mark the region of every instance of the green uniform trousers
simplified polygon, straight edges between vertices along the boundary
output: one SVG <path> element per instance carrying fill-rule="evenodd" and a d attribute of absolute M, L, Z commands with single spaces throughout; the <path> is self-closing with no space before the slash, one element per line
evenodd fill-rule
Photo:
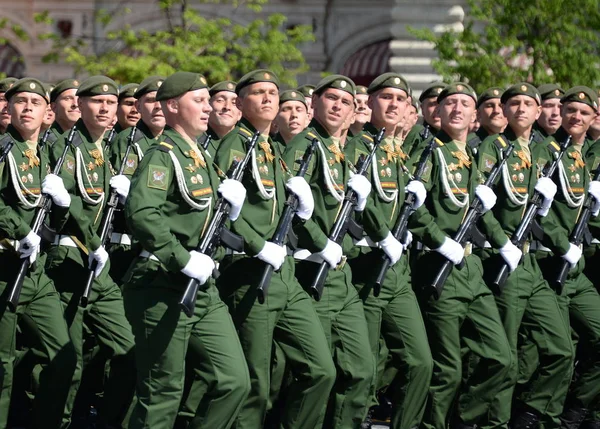
<path fill-rule="evenodd" d="M 135 356 L 137 379 L 136 391 L 137 401 L 129 425 L 129 429 L 172 429 L 179 409 L 184 384 L 186 355 L 188 348 L 193 347 L 196 358 L 193 363 L 207 387 L 190 423 L 189 428 L 228 428 L 232 425 L 249 390 L 249 377 L 242 350 L 226 306 L 220 299 L 212 279 L 199 288 L 194 314 L 189 319 L 180 309 L 179 302 L 189 278 L 182 274 L 169 272 L 156 260 L 137 257 L 127 275 L 123 293 L 126 314 L 132 325 L 136 345 Z"/>
<path fill-rule="evenodd" d="M 53 279 L 62 301 L 71 341 L 77 354 L 77 364 L 75 372 L 70 382 L 69 398 L 66 405 L 63 427 L 67 427 L 70 423 L 73 408 L 82 377 L 83 367 L 84 318 L 86 324 L 94 334 L 104 356 L 110 360 L 110 375 L 104 386 L 104 398 L 99 407 L 100 418 L 105 422 L 114 426 L 120 427 L 132 403 L 135 383 L 134 358 L 133 354 L 134 342 L 131 327 L 125 316 L 121 291 L 109 276 L 110 264 L 109 261 L 99 276 L 94 280 L 88 306 L 84 308 L 79 305 L 88 272 L 87 256 L 78 248 L 65 246 L 54 246 L 49 249 L 46 267 L 48 276 Z"/>
<path fill-rule="evenodd" d="M 480 259 L 475 254 L 465 257 L 465 266 L 460 270 L 454 267 L 447 279 L 441 297 L 436 300 L 424 291 L 421 305 L 434 363 L 433 373 L 428 402 L 422 426 L 429 429 L 444 429 L 448 424 L 447 420 L 457 393 L 458 399 L 456 419 L 468 425 L 474 425 L 485 417 L 497 393 L 501 383 L 506 377 L 511 365 L 511 356 L 509 344 L 492 293 L 482 280 L 483 271 Z M 419 259 L 413 273 L 418 273 L 419 281 L 415 284 L 427 285 L 445 259 L 435 252 L 425 252 Z M 466 384 L 461 387 L 463 365 L 461 349 L 461 340 L 478 359 Z"/>
<path fill-rule="evenodd" d="M 326 338 L 308 294 L 302 288 L 294 276 L 294 261 L 292 257 L 287 257 L 281 269 L 273 274 L 265 303 L 261 305 L 256 298 L 256 289 L 265 267 L 264 261 L 242 255 L 226 256 L 220 266 L 221 274 L 218 281 L 220 293 L 230 309 L 250 371 L 251 391 L 234 426 L 236 428 L 262 428 L 269 402 L 271 363 L 273 340 L 277 341 L 285 355 L 287 363 L 294 377 L 293 381 L 286 389 L 285 409 L 281 413 L 282 428 L 314 428 L 323 417 L 326 405 L 323 399 L 328 395 L 335 380 L 335 370 Z"/>
<path fill-rule="evenodd" d="M 329 270 L 321 299 L 313 302 L 315 308 L 324 329 L 337 370 L 336 380 L 330 395 L 323 428 L 359 428 L 366 416 L 371 398 L 374 394 L 375 372 L 375 360 L 371 350 L 368 331 L 362 303 L 353 284 L 350 267 L 346 264 L 342 269 Z M 320 264 L 309 261 L 298 261 L 296 265 L 296 274 L 301 284 L 307 287 L 312 283 Z"/>
<path fill-rule="evenodd" d="M 571 341 L 567 315 L 561 310 L 554 291 L 550 288 L 543 275 L 533 254 L 526 254 L 514 272 L 509 275 L 502 294 L 496 297 L 497 306 L 509 341 L 512 358 L 510 370 L 493 402 L 489 415 L 489 420 L 485 426 L 507 428 L 511 415 L 511 406 L 519 372 L 518 345 L 519 329 L 524 322 L 537 344 L 539 357 L 537 370 L 530 376 L 528 394 L 520 397 L 521 404 L 516 404 L 521 410 L 530 408 L 538 414 L 542 423 L 548 428 L 560 423 L 558 419 L 562 411 L 573 369 L 574 349 Z M 503 261 L 500 255 L 496 253 L 485 259 L 483 265 L 486 273 L 495 274 Z"/>
<path fill-rule="evenodd" d="M 76 355 L 70 340 L 59 297 L 52 282 L 43 272 L 45 255 L 39 255 L 34 267 L 31 267 L 24 280 L 17 313 L 11 313 L 6 304 L 10 288 L 14 280 L 21 261 L 16 255 L 0 252 L 0 332 L 0 429 L 6 428 L 9 411 L 14 368 L 17 320 L 20 315 L 28 318 L 34 324 L 36 337 L 35 342 L 39 347 L 38 353 L 43 369 L 39 378 L 39 384 L 33 405 L 32 424 L 33 428 L 60 428 L 63 411 L 69 390 L 69 385 L 65 380 L 71 379 L 76 365 Z"/>
<path fill-rule="evenodd" d="M 395 429 L 409 429 L 420 426 L 425 408 L 433 366 L 432 358 L 422 317 L 417 300 L 410 283 L 410 271 L 408 267 L 408 259 L 405 255 L 393 266 L 388 270 L 378 298 L 374 296 L 370 282 L 381 258 L 381 252 L 372 251 L 350 261 L 355 285 L 363 302 L 372 352 L 376 362 L 381 363 L 379 337 L 383 337 L 394 366 L 398 367 L 398 374 L 392 383 L 397 383 L 392 400 L 394 407 L 392 415 L 391 427 Z M 384 375 L 378 372 L 377 381 Z"/>

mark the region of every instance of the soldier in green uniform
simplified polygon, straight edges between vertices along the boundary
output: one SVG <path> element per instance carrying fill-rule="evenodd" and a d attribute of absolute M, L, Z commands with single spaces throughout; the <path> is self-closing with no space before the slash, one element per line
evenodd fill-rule
<path fill-rule="evenodd" d="M 230 219 L 236 221 L 244 201 L 245 190 L 239 182 L 227 179 L 222 184 L 205 151 L 195 141 L 207 128 L 210 108 L 207 82 L 202 75 L 186 72 L 177 72 L 167 78 L 156 93 L 156 99 L 161 102 L 166 124 L 160 143 L 152 146 L 141 162 L 132 180 L 131 192 L 125 207 L 125 214 L 129 229 L 144 249 L 134 261 L 128 273 L 124 290 L 125 310 L 133 328 L 136 342 L 137 401 L 129 424 L 130 428 L 172 429 L 182 396 L 186 351 L 188 347 L 201 346 L 195 353 L 202 357 L 193 364 L 202 370 L 205 383 L 209 386 L 190 424 L 190 428 L 230 428 L 249 389 L 248 373 L 233 323 L 211 277 L 215 264 L 211 258 L 195 250 L 210 219 L 218 191 L 231 205 Z M 196 297 L 194 314 L 188 318 L 178 305 L 190 277 L 199 281 L 200 287 Z"/>
<path fill-rule="evenodd" d="M 374 138 L 382 127 L 386 127 L 386 135 L 375 156 L 370 170 L 371 181 L 375 190 L 370 195 L 371 204 L 367 204 L 361 221 L 367 236 L 355 244 L 361 247 L 360 255 L 350 260 L 354 283 L 363 302 L 371 346 L 375 361 L 379 362 L 379 339 L 381 334 L 391 355 L 393 365 L 399 369 L 399 375 L 394 382 L 398 384 L 392 401 L 395 405 L 391 428 L 411 429 L 419 426 L 424 412 L 433 365 L 425 328 L 416 298 L 411 286 L 410 271 L 407 256 L 401 257 L 405 247 L 391 233 L 405 199 L 405 179 L 404 163 L 408 157 L 403 151 L 395 135 L 395 128 L 409 105 L 409 88 L 404 78 L 397 73 L 386 73 L 373 80 L 368 89 L 372 118 L 365 126 L 362 133 L 352 139 L 346 147 L 345 154 L 355 165 L 360 155 L 371 152 Z M 375 297 L 372 292 L 373 271 L 381 259 L 381 252 L 376 250 L 379 246 L 394 264 L 388 271 L 379 296 Z M 407 191 L 417 194 L 417 204 L 424 201 L 426 192 L 422 182 L 408 182 Z"/>
<path fill-rule="evenodd" d="M 352 187 L 358 195 L 357 212 L 364 211 L 370 189 L 370 183 L 366 177 L 361 175 L 350 176 L 350 162 L 345 156 L 340 146 L 340 140 L 346 119 L 354 112 L 355 85 L 351 79 L 340 75 L 331 75 L 320 81 L 313 93 L 314 117 L 308 127 L 289 142 L 284 153 L 284 161 L 289 165 L 294 165 L 315 138 L 320 142 L 306 177 L 310 185 L 315 202 L 315 211 L 310 219 L 298 223 L 293 227 L 298 236 L 298 248 L 295 253 L 297 278 L 307 288 L 311 284 L 321 263 L 325 262 L 332 268 L 328 271 L 321 299 L 314 305 L 328 340 L 338 371 L 335 384 L 331 392 L 324 427 L 357 428 L 365 418 L 374 387 L 375 362 L 370 346 L 368 332 L 362 303 L 352 282 L 352 274 L 345 257 L 354 247 L 351 238 L 347 235 L 342 246 L 330 240 L 328 236 L 344 198 L 346 186 Z"/>
<path fill-rule="evenodd" d="M 423 124 L 414 126 L 405 138 L 404 149 L 407 154 L 412 157 L 413 153 L 421 151 L 423 142 L 433 137 L 440 130 L 440 120 L 437 111 L 437 98 L 441 91 L 445 88 L 446 84 L 442 82 L 434 82 L 423 91 L 419 97 L 419 101 L 423 118 Z"/>
<path fill-rule="evenodd" d="M 73 142 L 68 150 L 60 175 L 71 198 L 68 219 L 62 226 L 53 221 L 51 226 L 59 232 L 48 252 L 46 271 L 61 295 L 70 336 L 78 357 L 77 367 L 73 379 L 63 381 L 70 384 L 71 389 L 65 411 L 65 426 L 68 426 L 83 370 L 83 340 L 84 322 L 92 330 L 105 356 L 110 359 L 111 371 L 105 386 L 104 402 L 100 411 L 102 420 L 111 425 L 120 425 L 131 402 L 135 380 L 133 369 L 133 337 L 129 323 L 124 316 L 121 291 L 110 277 L 108 255 L 98 235 L 99 224 L 110 188 L 115 188 L 122 199 L 126 197 L 130 181 L 124 176 L 114 176 L 103 147 L 103 137 L 116 112 L 118 88 L 114 81 L 104 76 L 93 76 L 83 81 L 76 93 L 82 118 L 77 121 Z M 90 267 L 95 260 L 96 266 L 92 289 L 87 309 L 79 305 Z M 64 151 L 67 137 L 66 133 L 52 146 L 50 154 L 51 162 L 55 163 Z"/>
<path fill-rule="evenodd" d="M 55 115 L 49 104 L 46 109 L 46 112 L 44 116 L 40 130 L 40 134 L 39 138 L 41 142 L 44 132 L 49 129 L 53 123 L 55 119 Z M 54 87 L 54 84 L 44 83 L 44 88 L 49 95 Z"/>
<path fill-rule="evenodd" d="M 75 95 L 79 87 L 79 81 L 74 79 L 67 79 L 58 83 L 53 89 L 50 94 L 51 107 L 55 114 L 55 120 L 51 128 L 52 134 L 48 141 L 48 147 L 51 147 L 58 138 L 67 130 L 71 129 L 76 122 L 81 117 L 81 113 L 78 106 L 78 97 Z"/>
<path fill-rule="evenodd" d="M 224 137 L 235 129 L 237 123 L 241 117 L 241 113 L 235 102 L 237 95 L 235 92 L 236 82 L 232 81 L 222 81 L 214 85 L 210 88 L 211 104 L 212 110 L 209 117 L 209 126 L 207 131 L 200 140 L 204 144 L 205 138 L 210 138 L 207 149 L 209 154 L 214 158 L 220 142 Z"/>
<path fill-rule="evenodd" d="M 129 83 L 122 86 L 119 90 L 118 104 L 116 116 L 117 121 L 113 128 L 116 134 L 118 134 L 122 131 L 128 128 L 136 125 L 140 118 L 140 114 L 136 107 L 136 99 L 134 95 L 140 85 L 136 83 Z"/>
<path fill-rule="evenodd" d="M 315 86 L 310 84 L 305 84 L 297 88 L 297 92 L 298 91 L 304 95 L 306 103 L 307 103 L 308 111 L 308 121 L 309 123 L 312 119 L 313 115 L 314 114 L 312 106 L 312 94 L 313 96 Z"/>
<path fill-rule="evenodd" d="M 571 269 L 562 291 L 557 291 L 557 298 L 564 312 L 570 319 L 570 325 L 577 334 L 580 342 L 579 346 L 585 348 L 586 356 L 578 362 L 578 377 L 572 381 L 561 418 L 561 428 L 578 429 L 590 408 L 594 407 L 600 393 L 600 311 L 600 297 L 594 286 L 583 272 L 585 263 L 581 258 L 582 252 L 581 247 L 569 242 L 569 237 L 577 221 L 583 203 L 589 191 L 595 200 L 593 215 L 597 215 L 600 208 L 600 183 L 596 181 L 590 182 L 589 169 L 584 160 L 582 150 L 586 143 L 586 133 L 591 123 L 597 115 L 598 99 L 596 92 L 586 86 L 577 86 L 568 90 L 560 100 L 562 121 L 561 126 L 556 133 L 534 148 L 533 159 L 540 168 L 550 163 L 559 144 L 570 136 L 571 141 L 553 179 L 558 185 L 558 192 L 548 216 L 542 219 L 541 225 L 544 230 L 543 245 L 535 253 L 546 280 L 553 286 L 563 261 L 569 262 Z M 588 158 L 593 165 L 597 162 Z"/>
<path fill-rule="evenodd" d="M 507 125 L 507 120 L 503 113 L 500 100 L 503 93 L 503 89 L 498 87 L 492 87 L 485 90 L 478 98 L 476 106 L 477 108 L 477 116 L 480 126 L 475 135 L 470 135 L 468 141 L 469 145 L 476 155 L 477 148 L 486 137 L 501 133 Z"/>
<path fill-rule="evenodd" d="M 511 348 L 512 360 L 510 371 L 492 404 L 487 425 L 506 428 L 509 423 L 512 428 L 534 428 L 540 421 L 546 427 L 558 427 L 560 415 L 566 396 L 572 368 L 574 351 L 571 342 L 568 322 L 562 313 L 555 294 L 543 277 L 534 255 L 529 252 L 530 238 L 524 246 L 524 255 L 522 260 L 515 259 L 510 262 L 512 272 L 505 283 L 503 291 L 496 291 L 496 301 Z M 543 195 L 543 203 L 537 214 L 542 217 L 547 215 L 556 191 L 556 186 L 549 177 L 540 177 L 537 164 L 532 162 L 530 141 L 534 132 L 532 128 L 541 111 L 541 99 L 538 90 L 529 83 L 519 83 L 508 88 L 503 94 L 501 100 L 508 125 L 504 132 L 486 138 L 478 149 L 478 168 L 486 177 L 501 157 L 500 149 L 511 142 L 515 148 L 500 176 L 495 190 L 499 200 L 492 210 L 507 236 L 511 237 L 519 225 L 530 196 L 536 191 Z M 515 399 L 511 417 L 511 405 L 518 374 L 517 344 L 519 329 L 522 323 L 526 324 L 534 342 L 538 340 L 539 366 L 530 383 L 529 394 Z M 485 248 L 482 254 L 484 272 L 494 277 L 503 260 L 500 252 Z"/>
<path fill-rule="evenodd" d="M 302 94 L 294 90 L 288 90 L 280 93 L 279 100 L 279 111 L 275 121 L 277 125 L 278 132 L 273 139 L 278 142 L 281 153 L 285 150 L 286 144 L 296 135 L 303 131 L 309 123 L 308 116 L 308 107 L 306 103 L 305 98 Z"/>
<path fill-rule="evenodd" d="M 469 125 L 475 116 L 476 95 L 470 86 L 460 82 L 447 85 L 438 97 L 441 131 L 435 135 L 435 147 L 422 178 L 428 191 L 426 201 L 412 217 L 417 224 L 410 230 L 427 246 L 419 257 L 413 270 L 413 282 L 422 289 L 421 304 L 434 363 L 433 375 L 429 393 L 429 399 L 423 421 L 423 427 L 441 429 L 446 427 L 455 398 L 458 393 L 457 408 L 452 419 L 453 427 L 471 427 L 485 419 L 488 409 L 511 365 L 510 349 L 492 293 L 483 282 L 481 260 L 470 251 L 472 246 L 468 241 L 464 248 L 450 237 L 455 234 L 473 198 L 478 197 L 482 203 L 484 213 L 478 224 L 494 248 L 499 248 L 503 254 L 521 253 L 510 242 L 490 210 L 496 201 L 492 190 L 483 185 L 466 140 Z M 439 300 L 430 297 L 430 282 L 446 259 L 456 265 L 464 260 L 465 265 L 461 270 L 453 269 L 447 279 Z M 462 344 L 479 359 L 466 383 L 462 386 Z M 420 154 L 416 154 L 412 164 L 420 159 Z"/>
<path fill-rule="evenodd" d="M 63 218 L 67 214 L 70 198 L 59 177 L 49 174 L 49 161 L 46 153 L 38 151 L 37 143 L 41 122 L 49 103 L 48 94 L 37 79 L 25 78 L 15 82 L 6 93 L 12 120 L 0 144 L 2 148 L 11 141 L 15 143 L 4 163 L 0 165 L 0 266 L 0 296 L 2 300 L 0 314 L 0 428 L 6 428 L 10 402 L 15 354 L 15 340 L 18 317 L 26 317 L 35 328 L 43 369 L 33 406 L 31 428 L 59 428 L 69 387 L 65 381 L 72 377 L 76 361 L 75 351 L 70 343 L 68 331 L 59 297 L 52 282 L 44 273 L 45 254 L 38 254 L 41 238 L 29 228 L 40 205 L 43 192 L 53 199 L 54 217 Z M 16 314 L 9 310 L 7 300 L 23 258 L 28 258 L 31 264 L 24 279 Z"/>
<path fill-rule="evenodd" d="M 354 121 L 350 126 L 348 132 L 349 138 L 358 135 L 362 131 L 363 127 L 366 123 L 370 121 L 371 117 L 371 110 L 367 103 L 369 96 L 367 92 L 367 87 L 361 85 L 357 85 L 356 90 L 355 105 L 356 103 Z"/>
<path fill-rule="evenodd" d="M 246 152 L 245 142 L 257 131 L 261 132 L 260 142 L 255 149 L 244 182 L 248 195 L 240 217 L 232 226 L 232 231 L 240 235 L 244 242 L 243 252 L 226 256 L 220 266 L 221 274 L 218 281 L 221 295 L 229 306 L 250 369 L 251 391 L 234 426 L 236 428 L 257 428 L 263 425 L 269 400 L 271 352 L 274 340 L 278 342 L 294 374 L 294 379 L 286 390 L 287 399 L 282 414 L 282 427 L 296 428 L 319 427 L 325 412 L 326 403 L 324 399 L 328 394 L 334 381 L 335 373 L 326 338 L 308 294 L 302 288 L 294 276 L 294 259 L 287 255 L 286 248 L 269 241 L 276 230 L 286 199 L 285 188 L 298 195 L 300 203 L 296 216 L 301 220 L 311 217 L 314 202 L 306 181 L 301 178 L 292 178 L 294 163 L 283 164 L 277 147 L 267 135 L 278 110 L 279 80 L 271 71 L 259 69 L 246 74 L 236 85 L 237 103 L 243 116 L 236 130 L 221 141 L 215 160 L 220 169 L 227 170 L 234 159 L 244 157 Z M 256 301 L 256 288 L 267 263 L 275 268 L 270 284 L 268 295 L 262 305 Z"/>
<path fill-rule="evenodd" d="M 18 80 L 11 77 L 0 80 L 0 135 L 5 133 L 7 128 L 11 121 L 10 118 L 10 114 L 8 106 L 8 102 L 5 96 L 6 91 Z"/>
<path fill-rule="evenodd" d="M 561 124 L 561 107 L 560 100 L 564 95 L 564 90 L 556 84 L 543 84 L 537 88 L 540 93 L 542 101 L 542 107 L 540 116 L 536 122 L 534 128 L 540 136 L 535 138 L 535 143 L 542 142 L 542 141 L 549 136 L 554 134 L 559 128 Z"/>

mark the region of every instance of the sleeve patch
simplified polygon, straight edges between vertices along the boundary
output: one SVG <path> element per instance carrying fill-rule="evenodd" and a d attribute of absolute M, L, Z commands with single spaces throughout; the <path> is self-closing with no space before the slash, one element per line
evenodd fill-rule
<path fill-rule="evenodd" d="M 600 156 L 595 156 L 593 160 L 592 166 L 591 169 L 591 173 L 592 173 L 597 169 L 600 164 Z"/>
<path fill-rule="evenodd" d="M 484 153 L 482 157 L 480 165 L 480 169 L 485 172 L 491 172 L 494 167 L 497 163 L 497 159 L 492 155 L 487 153 Z"/>
<path fill-rule="evenodd" d="M 228 166 L 230 166 L 234 160 L 238 160 L 236 161 L 240 162 L 244 159 L 245 155 L 242 151 L 235 150 L 231 149 L 229 159 Z"/>
<path fill-rule="evenodd" d="M 430 181 L 432 170 L 433 165 L 432 161 L 428 160 L 427 159 L 421 179 L 422 181 L 426 183 Z"/>
<path fill-rule="evenodd" d="M 71 175 L 74 175 L 75 169 L 75 160 L 73 156 L 69 154 L 67 154 L 64 161 L 62 169 Z"/>
<path fill-rule="evenodd" d="M 169 176 L 170 172 L 168 168 L 164 166 L 149 164 L 149 168 L 147 184 L 147 187 L 162 190 L 167 190 L 169 181 Z"/>
<path fill-rule="evenodd" d="M 125 167 L 123 173 L 126 175 L 131 175 L 136 171 L 138 164 L 138 159 L 137 155 L 133 154 L 130 153 L 127 159 L 122 162 L 125 162 Z M 124 160 L 125 155 L 123 152 L 121 155 Z"/>
<path fill-rule="evenodd" d="M 296 172 L 300 170 L 300 169 L 305 152 L 301 150 L 295 150 L 294 155 L 293 171 Z M 311 175 L 314 168 L 315 156 L 313 155 L 309 163 L 309 165 L 306 173 L 307 175 Z"/>
<path fill-rule="evenodd" d="M 368 157 L 369 153 L 359 149 L 355 149 L 355 154 L 354 161 L 353 161 L 355 165 L 358 163 L 358 159 L 359 160 L 361 155 L 363 155 L 366 157 Z"/>

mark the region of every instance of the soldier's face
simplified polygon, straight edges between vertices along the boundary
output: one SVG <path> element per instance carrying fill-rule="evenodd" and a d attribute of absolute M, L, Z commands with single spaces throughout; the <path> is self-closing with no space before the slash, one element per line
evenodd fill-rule
<path fill-rule="evenodd" d="M 49 105 L 48 105 L 44 116 L 43 119 L 43 123 L 46 127 L 47 128 L 51 126 L 55 119 L 55 115 L 53 111 Z"/>
<path fill-rule="evenodd" d="M 423 100 L 422 105 L 422 112 L 424 120 L 429 124 L 438 129 L 440 128 L 441 124 L 440 117 L 437 109 L 438 105 L 436 97 L 432 97 Z"/>
<path fill-rule="evenodd" d="M 306 106 L 301 101 L 287 101 L 281 105 L 275 121 L 279 131 L 286 137 L 294 136 L 300 133 L 307 125 L 307 120 L 308 114 Z"/>
<path fill-rule="evenodd" d="M 597 111 L 588 105 L 583 103 L 570 101 L 562 106 L 562 126 L 567 132 L 569 134 L 576 138 L 576 137 L 584 135 L 588 130 L 592 122 L 596 119 Z"/>
<path fill-rule="evenodd" d="M 6 129 L 11 120 L 8 106 L 8 102 L 6 98 L 4 93 L 0 93 L 0 129 Z"/>
<path fill-rule="evenodd" d="M 339 136 L 345 122 L 354 111 L 354 98 L 349 93 L 339 89 L 329 88 L 319 95 L 313 95 L 314 116 L 328 131 L 333 136 Z"/>
<path fill-rule="evenodd" d="M 355 122 L 363 125 L 370 121 L 372 113 L 372 109 L 368 102 L 370 96 L 366 94 L 356 94 Z"/>
<path fill-rule="evenodd" d="M 234 127 L 241 117 L 241 112 L 236 105 L 237 93 L 226 91 L 220 91 L 211 97 L 210 103 L 213 110 L 210 115 L 209 120 L 209 125 L 224 128 L 230 128 Z"/>
<path fill-rule="evenodd" d="M 236 101 L 238 107 L 241 111 L 244 117 L 254 124 L 273 122 L 278 112 L 279 102 L 279 93 L 278 88 L 273 82 L 259 82 L 247 86 L 242 91 Z"/>
<path fill-rule="evenodd" d="M 137 109 L 135 105 L 136 99 L 133 97 L 124 97 L 118 104 L 117 115 L 117 119 L 120 125 L 124 128 L 135 126 L 139 120 L 141 116 Z"/>
<path fill-rule="evenodd" d="M 405 116 L 406 116 L 406 120 L 404 128 L 404 130 L 408 132 L 417 122 L 418 120 L 418 113 L 415 107 L 411 105 L 410 104 L 407 108 Z"/>
<path fill-rule="evenodd" d="M 185 131 L 189 137 L 196 138 L 206 131 L 208 127 L 209 116 L 212 110 L 209 100 L 210 98 L 208 89 L 204 88 L 187 92 L 177 100 L 177 119 L 179 124 Z"/>
<path fill-rule="evenodd" d="M 507 124 L 507 120 L 502 109 L 502 106 L 500 102 L 500 98 L 493 98 L 482 103 L 477 110 L 477 117 L 481 126 L 489 132 L 495 134 L 502 132 Z"/>
<path fill-rule="evenodd" d="M 165 118 L 160 103 L 156 99 L 156 95 L 157 91 L 151 91 L 140 97 L 136 102 L 136 107 L 140 114 L 143 121 L 151 130 L 155 134 L 165 127 Z"/>
<path fill-rule="evenodd" d="M 475 106 L 475 102 L 472 97 L 465 94 L 454 94 L 444 98 L 438 108 L 442 128 L 451 134 L 461 133 L 468 130 L 470 125 L 475 119 L 476 115 Z"/>
<path fill-rule="evenodd" d="M 405 91 L 397 88 L 385 88 L 378 91 L 370 96 L 369 105 L 372 110 L 371 118 L 374 124 L 379 128 L 384 126 L 388 129 L 392 129 L 399 125 L 401 121 L 404 121 L 404 117 L 408 104 L 408 96 Z"/>
<path fill-rule="evenodd" d="M 561 104 L 559 99 L 549 99 L 542 102 L 540 118 L 539 116 L 538 123 L 544 130 L 546 130 L 550 135 L 557 131 L 560 126 L 562 121 L 561 114 Z"/>
<path fill-rule="evenodd" d="M 116 95 L 97 95 L 93 96 L 79 97 L 78 102 L 79 108 L 81 112 L 81 116 L 87 128 L 89 129 L 93 128 L 95 132 L 99 132 L 101 128 L 104 130 L 111 127 L 116 115 L 118 99 Z"/>
<path fill-rule="evenodd" d="M 307 104 L 307 109 L 308 113 L 307 117 L 307 121 L 310 122 L 310 121 L 314 115 L 314 113 L 312 105 L 312 96 L 310 97 L 305 97 L 305 100 Z"/>
<path fill-rule="evenodd" d="M 75 95 L 77 90 L 75 89 L 68 89 L 59 94 L 51 106 L 55 114 L 56 120 L 61 123 L 74 123 L 82 116 L 78 106 L 78 97 Z"/>
<path fill-rule="evenodd" d="M 505 103 L 503 111 L 512 129 L 518 132 L 528 130 L 535 122 L 538 119 L 541 112 L 541 108 L 533 98 L 525 95 L 519 95 L 509 98 Z"/>
<path fill-rule="evenodd" d="M 599 134 L 600 131 L 600 108 L 594 120 L 590 126 L 590 130 L 592 130 Z"/>
<path fill-rule="evenodd" d="M 25 92 L 21 92 L 12 96 L 9 105 L 12 125 L 24 136 L 36 131 L 41 127 L 44 116 L 46 112 L 47 104 L 46 100 L 41 96 L 37 94 Z"/>

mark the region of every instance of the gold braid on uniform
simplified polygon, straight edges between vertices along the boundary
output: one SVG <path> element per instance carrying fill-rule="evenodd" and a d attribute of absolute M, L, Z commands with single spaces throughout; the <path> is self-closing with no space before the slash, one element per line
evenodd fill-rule
<path fill-rule="evenodd" d="M 318 142 L 318 147 L 320 151 L 323 162 L 322 163 L 325 180 L 326 185 L 329 192 L 334 198 L 337 202 L 341 203 L 344 199 L 344 194 L 343 190 L 337 190 L 334 179 L 329 168 L 327 161 L 327 157 L 324 151 L 323 146 L 320 140 Z"/>
<path fill-rule="evenodd" d="M 85 170 L 85 178 L 90 189 L 92 189 L 92 193 L 100 196 L 96 199 L 94 199 L 88 195 L 83 181 L 82 166 L 84 166 L 84 171 L 86 165 L 81 151 L 79 147 L 75 147 L 76 155 L 76 163 L 77 185 L 80 192 L 83 200 L 89 204 L 94 205 L 98 205 L 103 201 L 105 196 L 104 192 L 97 192 L 95 186 L 93 185 L 89 175 Z"/>
<path fill-rule="evenodd" d="M 191 194 L 187 186 L 183 170 L 180 165 L 179 161 L 173 151 L 168 151 L 169 154 L 174 166 L 176 179 L 178 184 L 179 190 L 184 200 L 194 209 L 202 211 L 210 207 L 212 203 L 212 196 L 210 197 L 200 199 L 201 203 L 197 203 L 191 198 Z"/>
<path fill-rule="evenodd" d="M 19 200 L 23 206 L 30 209 L 34 208 L 39 207 L 41 203 L 42 197 L 41 193 L 38 195 L 36 195 L 30 191 L 20 180 L 18 174 L 18 168 L 12 152 L 8 152 L 8 161 L 12 185 Z M 28 196 L 32 201 L 27 200 Z"/>
<path fill-rule="evenodd" d="M 514 185 L 509 173 L 507 163 L 503 163 L 502 176 L 504 186 L 509 199 L 512 203 L 518 206 L 522 206 L 526 204 L 530 195 L 527 192 L 523 194 L 518 192 Z"/>
<path fill-rule="evenodd" d="M 561 188 L 562 192 L 569 207 L 574 208 L 580 207 L 583 203 L 585 196 L 585 192 L 578 196 L 574 194 L 571 187 L 568 182 L 568 178 L 562 162 L 559 162 L 559 176 Z"/>
<path fill-rule="evenodd" d="M 262 182 L 258 168 L 256 156 L 256 148 L 254 148 L 251 155 L 252 167 L 252 176 L 257 185 L 260 195 L 266 200 L 270 200 L 276 197 L 276 190 L 275 186 L 269 190 L 267 190 Z M 267 162 L 272 162 L 269 159 L 269 152 L 266 151 L 261 142 L 261 147 L 265 152 Z M 270 156 L 274 158 L 272 154 Z"/>

